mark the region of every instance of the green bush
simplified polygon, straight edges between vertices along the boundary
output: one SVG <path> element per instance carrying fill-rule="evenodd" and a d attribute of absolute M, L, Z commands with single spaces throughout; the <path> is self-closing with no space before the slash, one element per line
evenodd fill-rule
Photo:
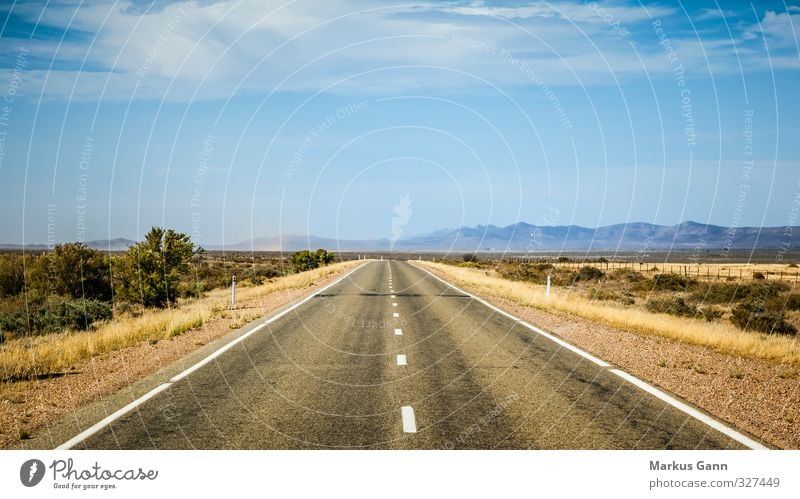
<path fill-rule="evenodd" d="M 304 250 L 294 253 L 291 258 L 292 267 L 295 272 L 301 272 L 317 268 L 324 265 L 327 265 L 333 262 L 335 258 L 335 254 L 324 249 L 319 249 L 315 252 L 311 252 L 308 250 Z"/>
<path fill-rule="evenodd" d="M 579 270 L 575 276 L 575 281 L 593 281 L 600 280 L 605 274 L 599 269 L 595 267 L 589 266 L 582 266 Z"/>
<path fill-rule="evenodd" d="M 743 301 L 772 300 L 778 297 L 780 293 L 788 289 L 786 283 L 774 282 L 762 282 L 760 283 L 737 284 L 735 283 L 705 283 L 698 286 L 692 294 L 692 299 L 706 303 L 721 304 L 739 302 Z"/>
<path fill-rule="evenodd" d="M 697 286 L 698 282 L 696 279 L 675 274 L 658 274 L 653 277 L 651 289 L 657 291 L 687 291 Z"/>
<path fill-rule="evenodd" d="M 22 255 L 7 254 L 9 255 L 0 255 L 0 297 L 5 296 L 13 296 L 21 293 L 25 285 L 24 261 Z"/>
<path fill-rule="evenodd" d="M 656 313 L 662 313 L 682 317 L 696 317 L 700 312 L 697 307 L 685 302 L 684 298 L 676 297 L 663 299 L 651 299 L 647 301 L 646 308 L 650 311 Z"/>
<path fill-rule="evenodd" d="M 700 313 L 705 320 L 709 322 L 712 322 L 722 317 L 723 311 L 715 307 L 711 306 L 700 309 Z"/>
<path fill-rule="evenodd" d="M 61 297 L 49 299 L 44 305 L 31 310 L 28 315 L 23 311 L 0 314 L 0 329 L 19 335 L 24 334 L 29 331 L 33 334 L 43 334 L 59 332 L 66 330 L 82 330 L 89 329 L 95 322 L 112 319 L 112 310 L 109 303 L 91 299 L 77 299 L 73 300 Z"/>
<path fill-rule="evenodd" d="M 800 310 L 800 294 L 792 293 L 787 296 L 785 304 L 785 308 L 788 310 L 795 311 Z"/>
<path fill-rule="evenodd" d="M 737 326 L 742 329 L 750 329 L 770 334 L 783 334 L 792 335 L 797 333 L 797 328 L 786 320 L 784 313 L 781 311 L 767 310 L 763 305 L 750 303 L 741 303 L 735 307 L 732 311 L 731 321 Z"/>

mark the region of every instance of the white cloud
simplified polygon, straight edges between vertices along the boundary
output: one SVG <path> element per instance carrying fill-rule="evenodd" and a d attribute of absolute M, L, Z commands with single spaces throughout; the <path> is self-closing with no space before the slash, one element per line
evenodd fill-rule
<path fill-rule="evenodd" d="M 530 76 L 499 55 L 504 49 L 529 65 L 547 85 L 612 84 L 616 78 L 642 77 L 644 72 L 629 42 L 634 41 L 651 77 L 672 72 L 648 22 L 651 16 L 669 18 L 675 10 L 658 6 L 641 7 L 573 2 L 536 3 L 519 7 L 488 7 L 483 1 L 466 4 L 367 2 L 360 0 L 331 0 L 324 2 L 295 2 L 246 0 L 212 3 L 201 1 L 160 3 L 145 16 L 138 2 L 84 2 L 79 8 L 70 4 L 53 4 L 42 13 L 27 3 L 17 13 L 51 26 L 66 27 L 95 35 L 86 39 L 26 41 L 37 61 L 56 60 L 58 69 L 46 74 L 46 64 L 27 73 L 29 96 L 68 97 L 75 86 L 75 99 L 128 99 L 135 89 L 138 98 L 182 100 L 190 98 L 223 98 L 239 92 L 264 94 L 274 89 L 313 91 L 330 86 L 331 92 L 408 92 L 440 88 L 452 91 L 467 86 L 481 86 L 480 77 L 500 86 L 530 84 Z M 705 56 L 711 57 L 715 69 L 732 68 L 733 48 L 728 39 L 703 39 L 703 47 L 695 38 L 673 40 L 687 69 L 705 70 Z M 788 14 L 768 13 L 763 22 L 764 33 L 785 41 Z M 493 47 L 494 52 L 454 42 L 454 35 Z M 610 21 L 617 23 L 636 33 L 623 37 Z M 6 51 L 19 41 L 2 39 L 0 45 Z M 776 59 L 773 63 L 795 67 L 792 60 Z M 84 60 L 92 72 L 78 72 Z M 385 68 L 398 66 L 416 66 L 402 70 Z"/>

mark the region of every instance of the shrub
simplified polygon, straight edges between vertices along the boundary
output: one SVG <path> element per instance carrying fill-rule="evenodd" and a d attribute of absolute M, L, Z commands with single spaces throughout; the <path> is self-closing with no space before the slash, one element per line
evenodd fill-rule
<path fill-rule="evenodd" d="M 785 304 L 785 308 L 793 311 L 800 310 L 800 294 L 794 293 L 788 295 Z"/>
<path fill-rule="evenodd" d="M 611 279 L 624 281 L 634 283 L 640 282 L 646 279 L 640 272 L 630 270 L 622 269 L 618 269 L 610 272 L 605 275 Z"/>
<path fill-rule="evenodd" d="M 689 277 L 673 274 L 656 274 L 652 280 L 652 289 L 659 291 L 687 291 L 694 287 L 699 283 L 696 279 Z"/>
<path fill-rule="evenodd" d="M 301 272 L 317 268 L 321 266 L 329 264 L 333 262 L 335 258 L 335 254 L 323 249 L 319 249 L 313 253 L 308 250 L 304 250 L 294 253 L 291 258 L 292 266 L 295 272 Z"/>
<path fill-rule="evenodd" d="M 766 279 L 765 275 L 761 272 L 753 272 L 753 277 L 752 275 L 753 280 L 764 280 Z"/>
<path fill-rule="evenodd" d="M 788 289 L 785 283 L 775 282 L 739 284 L 733 283 L 710 283 L 701 285 L 692 293 L 692 298 L 699 301 L 718 304 L 737 302 L 741 301 L 770 300 L 777 298 L 779 293 Z"/>
<path fill-rule="evenodd" d="M 598 280 L 602 278 L 604 274 L 601 270 L 595 267 L 589 266 L 582 266 L 579 270 L 575 277 L 575 281 L 589 281 Z"/>
<path fill-rule="evenodd" d="M 661 313 L 683 317 L 695 317 L 701 312 L 694 306 L 685 302 L 684 298 L 676 297 L 663 299 L 651 299 L 647 301 L 646 308 L 650 311 L 656 313 Z"/>
<path fill-rule="evenodd" d="M 43 257 L 47 261 L 49 279 L 51 279 L 50 290 L 55 294 L 69 296 L 75 299 L 82 298 L 110 301 L 112 296 L 110 276 L 110 263 L 106 256 L 100 252 L 86 246 L 82 243 L 57 244 L 50 253 Z"/>
<path fill-rule="evenodd" d="M 13 296 L 21 293 L 25 285 L 24 263 L 22 255 L 0 255 L 0 296 Z"/>
<path fill-rule="evenodd" d="M 465 262 L 477 262 L 478 258 L 476 254 L 474 253 L 469 253 L 462 255 L 462 260 Z"/>
<path fill-rule="evenodd" d="M 706 307 L 700 310 L 700 313 L 704 319 L 708 322 L 712 322 L 722 317 L 723 313 L 724 312 L 716 307 L 710 306 L 712 307 Z"/>
<path fill-rule="evenodd" d="M 770 334 L 797 334 L 797 328 L 786 320 L 783 312 L 767 310 L 764 306 L 757 304 L 743 303 L 736 306 L 732 311 L 731 321 L 737 326 L 742 329 L 751 329 Z"/>
<path fill-rule="evenodd" d="M 112 319 L 112 310 L 109 303 L 90 299 L 82 299 L 72 300 L 59 297 L 51 299 L 42 306 L 32 310 L 29 315 L 22 311 L 11 313 L 0 314 L 0 328 L 19 335 L 29 331 L 33 334 L 43 334 L 60 332 L 66 329 L 71 330 L 82 330 L 89 329 L 95 322 Z"/>

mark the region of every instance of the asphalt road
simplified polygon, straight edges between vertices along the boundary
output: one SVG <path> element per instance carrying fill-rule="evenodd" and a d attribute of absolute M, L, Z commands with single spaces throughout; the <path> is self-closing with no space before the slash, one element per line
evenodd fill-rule
<path fill-rule="evenodd" d="M 608 367 L 600 366 L 442 283 L 423 270 L 403 261 L 372 261 L 351 274 L 229 349 L 73 447 L 100 449 L 262 449 L 371 448 L 394 449 L 589 449 L 742 448 L 740 443 L 613 374 Z"/>

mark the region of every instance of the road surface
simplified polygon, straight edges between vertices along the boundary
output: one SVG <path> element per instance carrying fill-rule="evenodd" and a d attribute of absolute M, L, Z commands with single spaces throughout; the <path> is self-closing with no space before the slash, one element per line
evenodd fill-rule
<path fill-rule="evenodd" d="M 408 262 L 373 260 L 243 339 L 205 365 L 181 376 L 119 418 L 73 441 L 70 447 L 101 449 L 314 449 L 341 448 L 418 449 L 684 449 L 741 448 L 745 445 L 623 379 L 608 366 L 599 365 L 448 285 Z"/>

